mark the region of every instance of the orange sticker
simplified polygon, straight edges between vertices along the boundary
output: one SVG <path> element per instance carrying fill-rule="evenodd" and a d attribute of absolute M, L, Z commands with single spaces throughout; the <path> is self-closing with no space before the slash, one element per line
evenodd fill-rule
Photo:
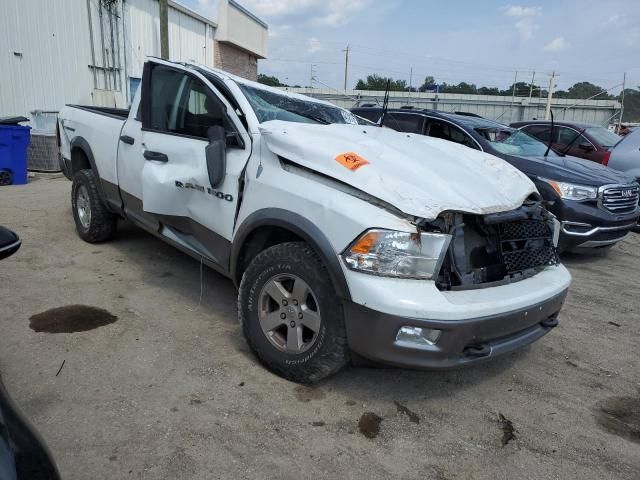
<path fill-rule="evenodd" d="M 335 159 L 336 161 L 345 167 L 351 170 L 356 170 L 361 167 L 370 163 L 367 160 L 353 152 L 348 152 L 338 155 Z"/>

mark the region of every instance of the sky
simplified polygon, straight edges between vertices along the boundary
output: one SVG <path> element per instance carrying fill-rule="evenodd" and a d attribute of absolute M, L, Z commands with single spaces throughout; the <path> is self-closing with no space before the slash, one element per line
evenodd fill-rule
<path fill-rule="evenodd" d="M 470 1 L 391 0 L 237 0 L 269 24 L 268 59 L 259 61 L 259 73 L 274 75 L 287 84 L 309 86 L 312 64 L 316 87 L 326 86 L 343 90 L 345 49 L 349 45 L 348 88 L 353 88 L 358 79 L 372 73 L 405 80 L 415 86 L 421 85 L 427 75 L 433 76 L 437 83 L 457 83 L 464 81 L 481 86 L 508 87 L 515 79 L 548 87 L 551 72 L 556 71 L 556 87 L 562 90 L 579 81 L 589 81 L 618 94 L 623 80 L 623 72 L 627 72 L 627 87 L 640 87 L 640 0 L 598 1 L 562 0 L 510 3 L 492 0 Z M 217 0 L 181 0 L 207 17 L 216 18 Z"/>

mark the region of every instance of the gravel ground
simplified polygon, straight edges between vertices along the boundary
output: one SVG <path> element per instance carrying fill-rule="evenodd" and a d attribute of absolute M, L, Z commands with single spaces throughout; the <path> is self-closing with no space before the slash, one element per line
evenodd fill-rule
<path fill-rule="evenodd" d="M 70 181 L 41 175 L 24 187 L 0 187 L 0 223 L 18 231 L 24 242 L 19 253 L 0 264 L 0 367 L 6 386 L 48 442 L 64 479 L 110 478 L 127 479 L 291 478 L 568 479 L 640 479 L 640 357 L 638 353 L 640 297 L 640 235 L 631 235 L 606 255 L 565 257 L 574 280 L 557 329 L 522 352 L 470 369 L 446 372 L 422 372 L 393 369 L 350 368 L 310 389 L 282 380 L 263 369 L 247 349 L 236 320 L 236 293 L 230 281 L 205 268 L 201 297 L 200 264 L 129 224 L 121 223 L 117 240 L 96 246 L 82 242 L 75 233 L 70 207 Z M 50 309 L 75 304 L 101 308 L 105 325 L 89 331 L 70 333 L 38 333 L 30 327 L 30 317 Z"/>

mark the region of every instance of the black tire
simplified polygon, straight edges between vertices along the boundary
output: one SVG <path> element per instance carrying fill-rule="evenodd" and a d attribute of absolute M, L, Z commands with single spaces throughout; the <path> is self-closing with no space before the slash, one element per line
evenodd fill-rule
<path fill-rule="evenodd" d="M 316 253 L 305 242 L 288 242 L 271 247 L 263 251 L 255 257 L 243 275 L 239 290 L 238 305 L 239 319 L 246 339 L 250 347 L 263 365 L 273 372 L 292 381 L 302 383 L 312 383 L 335 373 L 348 363 L 350 357 L 344 320 L 343 305 L 336 293 L 327 270 Z M 262 330 L 259 317 L 259 304 L 264 286 L 275 277 L 280 275 L 294 275 L 306 283 L 316 298 L 319 310 L 320 324 L 315 340 L 306 351 L 296 354 L 282 351 L 275 347 Z"/>
<path fill-rule="evenodd" d="M 116 233 L 118 217 L 109 211 L 106 207 L 99 193 L 98 186 L 98 180 L 94 172 L 89 169 L 79 170 L 74 176 L 71 191 L 72 210 L 77 232 L 80 237 L 87 242 L 92 243 L 104 242 L 112 238 Z M 79 196 L 83 196 L 88 197 L 88 205 L 90 214 L 88 218 L 88 223 L 84 224 L 80 217 L 78 206 L 79 200 Z"/>

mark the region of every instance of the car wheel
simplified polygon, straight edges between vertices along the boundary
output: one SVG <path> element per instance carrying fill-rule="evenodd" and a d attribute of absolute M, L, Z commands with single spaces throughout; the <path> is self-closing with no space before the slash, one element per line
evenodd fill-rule
<path fill-rule="evenodd" d="M 97 180 L 95 174 L 92 170 L 86 169 L 77 172 L 74 176 L 72 186 L 72 209 L 77 231 L 80 237 L 84 240 L 90 243 L 102 242 L 108 240 L 114 236 L 117 228 L 117 216 L 108 211 L 101 198 L 99 193 Z"/>
<path fill-rule="evenodd" d="M 285 378 L 299 383 L 312 383 L 339 371 L 349 360 L 349 355 L 342 303 L 336 293 L 326 268 L 313 250 L 304 242 L 289 242 L 270 247 L 255 257 L 243 275 L 239 291 L 239 317 L 245 337 L 251 349 L 268 369 Z"/>

